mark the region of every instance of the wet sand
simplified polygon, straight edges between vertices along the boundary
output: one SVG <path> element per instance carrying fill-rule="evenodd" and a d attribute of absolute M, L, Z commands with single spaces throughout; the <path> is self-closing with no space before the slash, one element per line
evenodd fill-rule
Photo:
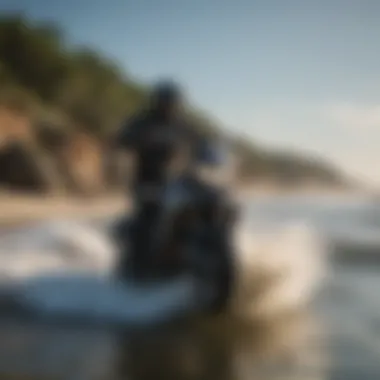
<path fill-rule="evenodd" d="M 51 197 L 16 195 L 0 195 L 0 225 L 1 229 L 5 229 L 58 218 L 60 219 L 69 218 L 82 219 L 101 218 L 117 214 L 122 212 L 129 208 L 129 203 L 121 196 L 106 196 L 94 198 L 80 198 L 59 196 Z"/>

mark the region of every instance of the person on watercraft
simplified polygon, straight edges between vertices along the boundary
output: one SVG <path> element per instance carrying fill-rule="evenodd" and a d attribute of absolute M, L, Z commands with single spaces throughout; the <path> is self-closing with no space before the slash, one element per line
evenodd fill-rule
<path fill-rule="evenodd" d="M 134 153 L 136 159 L 135 176 L 132 182 L 132 192 L 136 208 L 136 213 L 133 225 L 130 243 L 132 252 L 131 263 L 133 267 L 132 272 L 139 273 L 146 267 L 149 261 L 146 256 L 148 252 L 149 237 L 154 227 L 154 223 L 159 211 L 161 190 L 164 183 L 167 169 L 175 150 L 180 146 L 186 146 L 195 155 L 201 150 L 206 150 L 210 142 L 199 134 L 196 130 L 185 118 L 184 113 L 185 97 L 180 87 L 171 81 L 163 81 L 154 86 L 150 95 L 148 107 L 142 110 L 125 123 L 121 128 L 116 139 L 117 145 Z"/>

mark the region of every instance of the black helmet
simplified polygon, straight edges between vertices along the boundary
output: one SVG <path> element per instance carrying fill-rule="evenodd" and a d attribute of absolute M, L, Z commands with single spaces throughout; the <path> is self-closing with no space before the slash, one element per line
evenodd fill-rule
<path fill-rule="evenodd" d="M 151 94 L 152 100 L 156 103 L 163 103 L 168 104 L 177 103 L 181 101 L 183 96 L 180 87 L 175 83 L 171 81 L 159 81 L 153 88 Z"/>

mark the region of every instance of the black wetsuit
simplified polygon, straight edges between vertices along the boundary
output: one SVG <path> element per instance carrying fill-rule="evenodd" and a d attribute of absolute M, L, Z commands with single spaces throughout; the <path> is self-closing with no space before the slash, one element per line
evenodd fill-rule
<path fill-rule="evenodd" d="M 149 264 L 149 237 L 154 227 L 159 211 L 162 186 L 165 182 L 167 167 L 176 151 L 180 146 L 186 146 L 195 156 L 199 147 L 205 143 L 205 139 L 200 136 L 191 125 L 178 118 L 167 120 L 152 112 L 143 112 L 125 123 L 122 127 L 117 137 L 117 144 L 122 148 L 130 150 L 136 155 L 136 161 L 135 176 L 132 183 L 133 194 L 136 210 L 130 236 L 132 272 L 137 273 L 144 272 Z M 126 265 L 121 265 L 122 272 Z"/>

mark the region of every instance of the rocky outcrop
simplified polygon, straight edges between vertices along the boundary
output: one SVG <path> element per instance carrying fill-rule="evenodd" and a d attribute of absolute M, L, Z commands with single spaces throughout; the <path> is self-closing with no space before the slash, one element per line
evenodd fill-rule
<path fill-rule="evenodd" d="M 10 109 L 0 108 L 0 187 L 24 192 L 53 193 L 68 192 L 83 195 L 96 195 L 108 190 L 109 186 L 105 162 L 107 150 L 99 140 L 82 132 L 65 133 L 61 130 L 51 125 L 37 125 L 32 123 L 31 119 Z"/>
<path fill-rule="evenodd" d="M 56 172 L 51 166 L 50 160 L 43 156 L 40 152 L 34 131 L 31 125 L 30 118 L 14 110 L 4 107 L 0 107 L 0 185 L 11 190 L 16 190 L 34 192 L 42 192 L 51 191 L 56 188 Z"/>
<path fill-rule="evenodd" d="M 68 189 L 76 193 L 87 195 L 96 195 L 104 191 L 107 187 L 104 176 L 103 158 L 104 154 L 102 145 L 94 138 L 88 135 L 81 133 L 77 133 L 71 137 L 59 153 L 57 158 L 61 164 L 61 170 L 66 182 Z"/>

